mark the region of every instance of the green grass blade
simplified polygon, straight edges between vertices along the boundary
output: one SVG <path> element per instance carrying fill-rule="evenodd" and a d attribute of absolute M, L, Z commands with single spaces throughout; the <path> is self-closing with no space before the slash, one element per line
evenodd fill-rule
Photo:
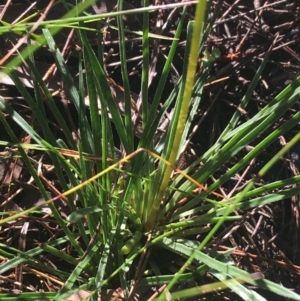
<path fill-rule="evenodd" d="M 195 252 L 195 259 L 201 261 L 212 269 L 218 271 L 224 275 L 228 275 L 258 287 L 263 288 L 268 288 L 268 290 L 274 293 L 284 297 L 290 298 L 294 300 L 300 300 L 300 296 L 288 289 L 287 289 L 280 285 L 263 279 L 255 280 L 253 278 L 249 273 L 238 268 L 221 262 L 199 251 L 194 251 L 195 249 L 194 247 L 190 247 L 185 244 L 181 243 L 180 244 L 180 240 L 172 241 L 171 239 L 165 238 L 163 242 L 168 248 L 172 248 L 178 252 L 182 252 L 188 256 L 194 252 Z"/>
<path fill-rule="evenodd" d="M 42 36 L 38 36 L 34 43 L 27 46 L 25 49 L 21 51 L 20 55 L 14 57 L 5 67 L 4 71 L 7 75 L 14 70 L 18 66 L 25 60 L 32 54 L 42 46 L 46 44 L 46 39 Z M 74 17 L 92 5 L 96 0 L 88 0 L 83 2 L 79 3 L 72 9 L 63 17 L 58 22 L 64 24 L 68 18 Z M 25 24 L 27 25 L 22 24 L 19 26 L 11 25 L 2 27 L 3 32 L 17 31 L 25 31 L 29 28 L 34 28 L 36 25 L 36 23 Z M 50 29 L 52 37 L 61 30 L 61 26 Z M 46 24 L 50 24 L 52 22 L 46 21 L 41 23 L 38 25 L 42 26 Z"/>
<path fill-rule="evenodd" d="M 197 4 L 196 13 L 197 26 L 193 30 L 193 37 L 191 43 L 191 49 L 189 58 L 189 62 L 183 97 L 181 101 L 177 101 L 173 118 L 174 118 L 174 124 L 177 123 L 176 128 L 173 126 L 168 134 L 168 143 L 166 147 L 164 156 L 173 166 L 177 157 L 187 116 L 194 83 L 194 77 L 198 58 L 198 54 L 200 42 L 200 37 L 202 33 L 204 15 L 206 7 L 206 2 L 201 1 Z M 164 195 L 169 182 L 171 173 L 173 169 L 169 166 L 166 166 L 160 162 L 160 172 L 158 175 L 159 188 L 157 193 L 154 198 L 153 206 L 149 216 L 149 220 L 145 226 L 145 228 L 149 230 L 153 227 L 161 202 L 164 198 Z M 178 116 L 178 119 L 175 117 Z"/>
<path fill-rule="evenodd" d="M 58 292 L 53 300 L 55 301 L 62 300 L 62 298 L 66 297 L 70 295 L 70 291 L 73 287 L 74 283 L 77 281 L 79 276 L 87 265 L 89 264 L 92 258 L 98 251 L 101 243 L 97 240 L 89 252 L 86 255 L 78 264 L 70 275 L 68 279 L 61 290 Z"/>

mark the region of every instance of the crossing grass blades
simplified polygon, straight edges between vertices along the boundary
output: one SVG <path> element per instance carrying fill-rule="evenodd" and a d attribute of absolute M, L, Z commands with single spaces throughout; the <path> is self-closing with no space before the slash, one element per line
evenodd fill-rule
<path fill-rule="evenodd" d="M 183 170 L 176 165 L 188 142 L 193 122 L 201 102 L 206 79 L 220 52 L 217 48 L 209 52 L 204 46 L 214 20 L 208 18 L 212 2 L 198 1 L 194 20 L 184 27 L 188 2 L 174 4 L 159 9 L 175 8 L 182 13 L 173 39 L 149 32 L 149 14 L 157 9 L 144 0 L 144 8 L 122 12 L 122 1 L 118 2 L 117 11 L 101 15 L 82 14 L 94 1 L 86 1 L 77 5 L 62 19 L 40 22 L 37 27 L 43 30 L 40 35 L 34 35 L 34 23 L 20 21 L 15 24 L 4 24 L 1 28 L 2 33 L 24 34 L 32 38 L 18 56 L 9 57 L 1 69 L 1 77 L 9 77 L 27 104 L 28 112 L 24 114 L 0 96 L 0 118 L 9 138 L 0 144 L 12 152 L 1 160 L 15 159 L 23 162 L 23 173 L 27 172 L 27 184 L 37 188 L 45 201 L 41 204 L 37 203 L 26 209 L 3 210 L 0 225 L 6 231 L 17 223 L 23 226 L 27 221 L 38 223 L 37 228 L 48 234 L 44 241 L 27 242 L 28 247 L 22 250 L 5 242 L 0 243 L 0 275 L 7 278 L 17 267 L 22 267 L 18 294 L 0 293 L 1 300 L 36 299 L 66 300 L 81 293 L 90 300 L 103 300 L 107 297 L 146 300 L 154 294 L 155 300 L 176 300 L 228 289 L 244 300 L 266 300 L 254 288 L 260 288 L 293 300 L 300 300 L 300 296 L 288 289 L 267 279 L 262 273 L 252 273 L 237 267 L 231 256 L 235 248 L 223 251 L 213 247 L 211 243 L 222 225 L 238 225 L 244 221 L 244 212 L 297 195 L 295 184 L 300 181 L 298 176 L 262 185 L 256 185 L 271 167 L 300 140 L 298 133 L 282 150 L 263 166 L 257 175 L 241 190 L 232 194 L 225 194 L 224 185 L 269 145 L 300 122 L 300 113 L 296 112 L 289 120 L 266 135 L 265 131 L 275 125 L 282 115 L 298 101 L 300 78 L 296 79 L 262 109 L 247 121 L 241 122 L 240 109 L 246 107 L 268 59 L 268 52 L 226 128 L 210 148 Z M 117 19 L 123 91 L 124 111 L 118 106 L 104 67 L 102 42 L 98 41 L 98 52 L 91 46 L 87 36 L 88 23 L 109 18 Z M 133 33 L 142 39 L 142 64 L 140 93 L 137 98 L 138 114 L 132 111 L 133 95 L 130 90 L 125 43 L 124 15 L 140 14 L 143 20 L 142 31 Z M 48 47 L 63 81 L 66 98 L 75 108 L 79 126 L 78 131 L 68 124 L 51 89 L 44 82 L 34 55 L 43 44 Z M 161 74 L 156 75 L 159 79 L 155 94 L 149 106 L 148 86 L 150 79 L 150 39 L 159 39 L 169 38 L 171 45 Z M 78 78 L 75 79 L 54 37 L 62 28 L 75 28 L 82 48 L 78 53 Z M 183 73 L 167 99 L 163 99 L 163 90 L 169 74 L 181 33 L 186 28 L 187 34 Z M 254 147 L 243 158 L 225 172 L 222 168 L 230 159 L 255 141 Z M 31 87 L 15 71 L 25 63 L 29 67 L 32 83 Z M 47 113 L 50 109 L 60 134 L 57 139 Z M 196 284 L 199 279 L 205 279 L 206 274 L 214 281 Z M 158 129 L 167 119 L 169 123 L 163 132 Z M 141 130 L 138 138 L 135 129 L 138 122 Z M 8 191 L 17 183 L 6 183 Z M 203 70 L 199 76 L 195 76 L 197 69 Z M 218 174 L 218 178 L 210 181 L 213 174 Z M 89 110 L 85 109 L 88 96 Z M 8 280 L 5 287 L 11 287 Z"/>

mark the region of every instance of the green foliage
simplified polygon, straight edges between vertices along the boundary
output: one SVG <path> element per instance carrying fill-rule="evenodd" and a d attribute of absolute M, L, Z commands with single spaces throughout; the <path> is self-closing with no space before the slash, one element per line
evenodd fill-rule
<path fill-rule="evenodd" d="M 242 215 L 232 215 L 234 211 L 251 209 L 296 195 L 299 190 L 288 185 L 299 182 L 299 176 L 257 187 L 255 183 L 300 139 L 299 134 L 279 153 L 263 167 L 256 178 L 243 190 L 230 197 L 219 194 L 220 188 L 266 148 L 300 121 L 300 113 L 296 112 L 288 121 L 266 135 L 262 135 L 279 120 L 282 115 L 298 101 L 300 77 L 287 87 L 259 112 L 246 122 L 241 121 L 238 109 L 219 138 L 206 152 L 183 172 L 175 167 L 186 142 L 202 98 L 205 81 L 215 61 L 220 55 L 220 50 L 214 49 L 210 52 L 203 47 L 210 30 L 206 19 L 207 11 L 205 1 L 198 1 L 195 22 L 189 22 L 187 30 L 187 42 L 182 76 L 166 100 L 162 95 L 184 25 L 186 9 L 183 2 L 174 6 L 182 7 L 182 14 L 150 107 L 148 94 L 150 39 L 163 37 L 149 34 L 149 12 L 148 1 L 144 2 L 145 8 L 124 13 L 114 12 L 97 16 L 78 16 L 92 1 L 86 1 L 76 7 L 62 20 L 45 21 L 40 24 L 43 34 L 6 65 L 1 71 L 1 77 L 9 76 L 23 97 L 36 119 L 36 125 L 32 124 L 17 112 L 0 96 L 0 120 L 10 136 L 10 141 L 1 141 L 1 144 L 17 147 L 19 153 L 51 211 L 51 217 L 59 226 L 62 236 L 23 252 L 1 242 L 0 255 L 8 259 L 0 265 L 1 275 L 22 264 L 55 276 L 63 283 L 58 293 L 48 296 L 58 301 L 78 288 L 90 290 L 95 295 L 104 288 L 120 286 L 128 296 L 138 262 L 153 247 L 169 251 L 180 256 L 185 262 L 176 274 L 165 274 L 153 262 L 149 261 L 156 275 L 139 274 L 142 282 L 152 286 L 167 283 L 167 289 L 157 300 L 166 300 L 175 285 L 209 273 L 224 284 L 217 283 L 218 287 L 228 287 L 245 300 L 264 300 L 259 294 L 254 292 L 247 284 L 259 287 L 294 300 L 300 300 L 298 295 L 283 287 L 234 266 L 230 258 L 231 251 L 221 253 L 209 252 L 205 248 L 223 223 L 232 223 L 242 220 Z M 106 75 L 103 59 L 90 44 L 85 30 L 88 22 L 117 17 L 122 78 L 124 89 L 124 116 L 116 102 Z M 142 12 L 144 19 L 142 37 L 143 54 L 142 77 L 139 99 L 141 104 L 140 117 L 142 130 L 137 143 L 132 104 L 124 43 L 125 35 L 123 15 Z M 33 55 L 38 48 L 46 44 L 64 81 L 69 100 L 75 107 L 79 125 L 79 139 L 74 139 L 74 131 L 67 123 L 57 103 L 43 79 Z M 76 80 L 55 42 L 55 35 L 62 27 L 75 27 L 80 38 L 82 50 L 79 55 L 78 70 L 84 70 Z M 52 163 L 63 193 L 51 199 L 34 163 L 27 151 L 28 149 L 42 151 Z M 14 71 L 24 60 L 30 67 L 34 97 L 28 92 L 26 85 Z M 69 272 L 45 266 L 38 258 L 42 253 L 64 261 L 72 266 Z M 240 108 L 245 108 L 268 59 L 267 54 L 240 104 Z M 212 284 L 192 291 L 171 293 L 172 298 L 182 298 L 192 294 L 202 294 L 216 288 Z M 222 168 L 237 154 L 250 144 L 254 146 L 251 151 L 225 172 Z M 34 142 L 29 145 L 22 145 L 7 117 L 19 128 L 31 137 Z M 26 32 L 33 24 L 18 23 L 13 26 L 8 24 L 1 27 L 1 32 Z M 0 220 L 0 225 L 33 212 L 42 214 L 40 205 Z M 46 114 L 49 109 L 56 118 L 56 124 L 63 134 L 60 139 L 54 135 Z M 67 219 L 61 215 L 54 202 L 63 197 L 71 213 Z M 157 136 L 158 128 L 173 106 L 174 112 L 169 125 L 164 133 Z M 201 62 L 202 74 L 195 78 L 199 54 L 203 54 Z M 42 293 L 23 293 L 23 298 L 44 298 Z M 196 233 L 204 233 L 201 243 L 187 237 Z M 203 185 L 218 171 L 219 177 L 205 189 Z M 0 294 L 1 300 L 17 300 L 16 297 Z M 72 255 L 65 253 L 63 246 L 67 243 L 73 251 Z M 89 97 L 89 112 L 85 107 L 85 95 Z M 117 147 L 126 155 L 121 161 Z M 99 53 L 103 52 L 101 41 L 98 42 Z M 122 1 L 118 2 L 118 10 L 122 10 Z M 193 267 L 192 273 L 185 270 L 189 266 Z M 81 209 L 75 199 L 75 193 L 79 201 Z M 99 101 L 102 110 L 99 116 Z M 76 156 L 69 156 L 75 150 Z"/>

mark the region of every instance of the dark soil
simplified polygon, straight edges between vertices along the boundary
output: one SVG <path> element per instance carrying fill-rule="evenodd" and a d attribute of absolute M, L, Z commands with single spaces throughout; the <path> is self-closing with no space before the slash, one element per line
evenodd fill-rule
<path fill-rule="evenodd" d="M 206 115 L 190 146 L 194 156 L 199 156 L 214 143 L 239 105 L 264 57 L 270 52 L 270 57 L 246 110 L 241 110 L 242 120 L 246 121 L 254 115 L 300 74 L 300 1 L 293 0 L 269 1 L 224 1 L 210 1 L 213 8 L 209 17 L 212 23 L 212 29 L 205 46 L 208 51 L 217 48 L 221 50 L 221 56 L 215 63 L 208 78 L 199 114 L 199 119 Z M 224 225 L 222 230 L 215 238 L 210 247 L 223 251 L 229 248 L 235 247 L 232 258 L 238 266 L 252 273 L 260 272 L 268 279 L 300 293 L 300 187 L 299 196 L 245 213 L 243 223 Z M 30 178 L 26 170 L 22 167 L 22 162 L 9 163 L 5 162 L 0 164 L 0 202 L 4 202 L 19 188 Z M 300 174 L 300 145 L 297 145 L 288 155 L 275 165 L 273 169 L 262 181 L 266 183 Z M 139 93 L 141 76 L 141 40 L 128 34 L 126 44 L 128 58 L 133 59 L 127 64 L 130 75 L 130 85 L 132 92 Z M 117 36 L 112 30 L 109 34 L 104 34 L 106 67 L 108 74 L 118 85 L 122 86 L 121 73 L 118 54 Z M 300 126 L 291 131 L 257 157 L 243 181 L 241 187 L 257 173 L 262 165 L 270 159 L 299 131 Z M 169 10 L 151 13 L 151 31 L 156 30 L 155 25 L 160 19 L 166 26 L 160 34 L 172 36 L 180 16 L 180 9 L 171 14 Z M 174 60 L 174 64 L 163 94 L 167 97 L 181 74 L 185 47 L 186 32 L 184 31 Z M 157 82 L 171 42 L 161 40 L 158 46 L 153 44 L 151 50 L 159 49 L 155 70 L 157 74 L 149 88 L 150 102 L 155 92 Z M 43 242 L 49 235 L 50 230 L 44 227 L 37 221 L 30 225 L 37 235 L 29 235 L 26 248 L 32 247 L 36 241 Z M 6 228 L 0 231 L 0 241 L 20 248 L 19 231 L 17 227 Z M 25 10 L 30 2 L 13 0 L 8 12 L 4 14 L 3 20 L 11 22 Z M 188 300 L 241 300 L 227 290 Z M 24 209 L 33 205 L 28 199 L 26 188 L 23 193 L 13 200 L 13 204 Z M 142 21 L 139 16 L 130 16 L 125 21 L 127 28 L 132 30 L 141 29 Z M 46 47 L 35 54 L 37 61 L 49 64 L 53 62 Z M 0 36 L 0 51 L 2 58 L 11 47 L 8 36 Z M 13 86 L 2 85 L 2 92 L 13 100 L 19 94 Z M 300 102 L 295 106 L 278 121 L 277 128 L 300 109 Z M 24 116 L 30 114 L 21 99 L 12 104 Z M 101 12 L 111 11 L 115 5 L 114 1 L 102 1 Z M 0 292 L 10 292 L 20 287 L 7 283 L 0 284 Z M 60 18 L 64 13 L 62 9 L 53 9 L 47 18 L 52 19 Z M 259 293 L 268 300 L 285 300 L 260 289 Z M 57 36 L 57 44 L 63 46 L 68 32 L 64 31 Z M 195 281 L 194 286 L 216 281 L 208 277 Z M 224 169 L 234 164 L 245 154 L 238 154 Z M 49 1 L 38 1 L 37 9 L 42 10 Z M 140 2 L 133 0 L 126 6 L 139 8 Z M 9 139 L 1 126 L 0 141 Z M 69 53 L 76 48 L 76 37 L 70 43 Z M 190 6 L 187 21 L 193 18 L 194 7 Z M 11 180 L 17 184 L 13 190 L 6 189 Z M 69 62 L 70 67 L 76 64 L 77 57 L 70 57 Z M 232 183 L 223 188 L 229 192 L 236 182 L 235 178 Z M 34 279 L 36 288 L 46 290 L 46 287 L 38 287 L 38 279 Z M 30 199 L 35 203 L 40 197 L 37 191 L 37 195 Z M 10 275 L 6 275 L 13 281 L 20 280 Z M 191 284 L 184 284 L 179 289 L 187 288 Z M 270 128 L 265 135 L 275 129 Z M 22 133 L 15 133 L 22 138 Z M 51 225 L 51 229 L 55 229 L 55 225 Z M 94 37 L 90 36 L 91 44 Z M 49 119 L 54 120 L 50 113 Z M 56 178 L 50 173 L 49 177 Z M 63 134 L 57 131 L 58 136 Z"/>

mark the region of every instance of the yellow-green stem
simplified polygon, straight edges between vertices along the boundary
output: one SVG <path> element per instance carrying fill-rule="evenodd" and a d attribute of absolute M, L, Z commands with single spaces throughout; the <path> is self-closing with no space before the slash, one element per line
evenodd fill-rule
<path fill-rule="evenodd" d="M 194 80 L 198 59 L 199 46 L 200 44 L 203 25 L 206 6 L 206 0 L 200 0 L 197 5 L 196 13 L 195 18 L 195 26 L 193 32 L 192 38 L 190 55 L 188 64 L 186 81 L 184 90 L 183 99 L 180 110 L 177 126 L 176 133 L 171 149 L 170 155 L 167 159 L 171 165 L 174 165 L 178 152 L 187 117 L 189 106 L 190 100 L 192 95 Z M 159 209 L 169 182 L 172 171 L 172 167 L 168 165 L 165 170 L 165 171 L 159 190 L 153 205 L 152 211 L 149 217 L 148 221 L 145 226 L 146 230 L 151 230 Z"/>

